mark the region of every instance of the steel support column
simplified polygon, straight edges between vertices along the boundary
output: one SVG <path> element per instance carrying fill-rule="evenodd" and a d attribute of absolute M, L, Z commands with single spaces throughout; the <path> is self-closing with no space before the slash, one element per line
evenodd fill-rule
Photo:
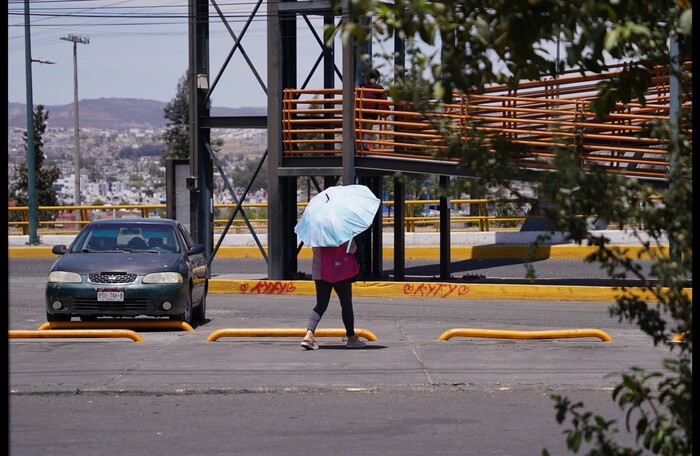
<path fill-rule="evenodd" d="M 439 212 L 440 214 L 440 276 L 441 280 L 447 280 L 451 278 L 450 270 L 451 258 L 451 254 L 450 250 L 451 244 L 451 240 L 450 236 L 451 230 L 450 224 L 451 208 L 450 200 L 447 196 L 449 189 L 450 176 L 441 175 L 439 178 L 440 184 Z"/>
<path fill-rule="evenodd" d="M 277 260 L 284 257 L 284 235 L 282 219 L 282 203 L 280 195 L 280 178 L 278 170 L 282 165 L 282 118 L 283 82 L 282 71 L 283 63 L 281 25 L 279 18 L 279 2 L 275 0 L 269 0 L 268 5 L 267 30 L 267 39 L 268 57 L 267 61 L 268 89 L 268 231 L 268 253 L 270 260 L 268 264 L 268 278 L 274 280 L 280 280 L 284 278 L 284 262 Z"/>
<path fill-rule="evenodd" d="M 343 45 L 342 64 L 342 72 L 343 76 L 342 87 L 342 112 L 343 118 L 342 122 L 343 130 L 342 134 L 343 154 L 343 185 L 354 184 L 356 175 L 354 158 L 355 157 L 354 112 L 354 99 L 356 58 L 355 51 L 355 39 L 349 35 Z M 351 22 L 350 13 L 351 0 L 342 0 L 342 23 Z"/>
<path fill-rule="evenodd" d="M 268 4 L 268 161 L 268 253 L 270 260 L 268 264 L 268 277 L 273 280 L 291 279 L 297 272 L 297 249 L 294 228 L 297 220 L 296 213 L 296 176 L 280 176 L 279 169 L 283 166 L 282 129 L 282 108 L 283 92 L 285 88 L 296 88 L 297 60 L 296 13 L 279 12 L 280 2 L 272 0 Z"/>
<path fill-rule="evenodd" d="M 208 0 L 191 0 L 189 4 L 189 62 L 188 75 L 189 83 L 190 159 L 190 176 L 195 177 L 190 186 L 190 206 L 191 210 L 190 219 L 190 230 L 195 242 L 205 245 L 208 256 L 211 256 L 213 241 L 213 167 L 206 145 L 210 144 L 210 130 L 201 126 L 201 119 L 210 117 L 209 105 L 205 100 L 209 84 L 209 51 L 208 47 L 209 29 Z"/>
<path fill-rule="evenodd" d="M 394 178 L 394 281 L 401 281 L 405 279 L 405 185 L 402 179 L 398 178 Z"/>
<path fill-rule="evenodd" d="M 375 279 L 382 279 L 383 273 L 383 238 L 382 207 L 381 205 L 375 217 L 371 230 L 371 277 Z M 381 199 L 383 194 L 382 180 L 382 176 L 372 176 L 368 185 L 375 195 Z"/>

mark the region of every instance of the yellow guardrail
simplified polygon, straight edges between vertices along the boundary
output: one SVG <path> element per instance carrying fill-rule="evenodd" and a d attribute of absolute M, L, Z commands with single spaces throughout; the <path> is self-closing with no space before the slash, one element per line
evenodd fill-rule
<path fill-rule="evenodd" d="M 518 229 L 527 219 L 543 218 L 537 215 L 525 215 L 530 207 L 518 199 L 450 199 L 450 205 L 452 209 L 450 219 L 451 231 L 489 231 L 493 229 L 503 231 Z M 41 206 L 37 208 L 38 234 L 75 234 L 90 221 L 103 218 L 140 217 L 165 217 L 166 205 L 162 204 L 124 205 L 107 206 L 101 205 L 79 206 Z M 267 203 L 243 203 L 241 207 L 248 218 L 247 223 L 239 213 L 229 226 L 230 215 L 236 209 L 236 204 L 214 204 L 214 231 L 220 233 L 228 226 L 227 233 L 244 234 L 249 232 L 248 223 L 257 232 L 267 232 Z M 440 219 L 438 210 L 430 210 L 428 215 L 421 214 L 427 209 L 437 208 L 440 202 L 437 198 L 429 200 L 408 200 L 404 202 L 405 232 L 440 231 Z M 8 235 L 28 235 L 29 227 L 29 209 L 25 206 L 8 207 Z M 382 225 L 386 228 L 393 228 L 394 220 L 394 201 L 382 201 Z M 297 205 L 299 216 L 308 203 L 300 201 Z M 587 214 L 580 217 L 593 217 Z"/>

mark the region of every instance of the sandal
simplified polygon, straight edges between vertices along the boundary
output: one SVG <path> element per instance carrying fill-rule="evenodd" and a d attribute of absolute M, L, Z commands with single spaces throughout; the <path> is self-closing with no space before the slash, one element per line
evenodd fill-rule
<path fill-rule="evenodd" d="M 301 345 L 304 349 L 309 350 L 315 350 L 319 349 L 319 348 L 318 344 L 314 341 L 307 341 L 305 340 L 301 342 Z"/>

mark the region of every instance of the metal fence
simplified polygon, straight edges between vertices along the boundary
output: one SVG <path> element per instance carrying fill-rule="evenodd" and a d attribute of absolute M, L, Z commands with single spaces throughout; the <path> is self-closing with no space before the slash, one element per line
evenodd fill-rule
<path fill-rule="evenodd" d="M 529 213 L 529 205 L 518 199 L 451 199 L 450 230 L 458 231 L 518 230 L 527 219 L 543 218 L 541 216 Z M 38 234 L 75 234 L 90 221 L 106 218 L 141 217 L 165 217 L 167 205 L 161 204 L 151 205 L 79 206 L 39 206 L 37 210 L 38 226 Z M 405 232 L 439 231 L 440 226 L 439 212 L 430 208 L 439 206 L 440 200 L 407 200 L 405 204 Z M 227 233 L 249 233 L 248 222 L 256 232 L 267 233 L 267 203 L 242 203 L 241 208 L 246 215 L 245 220 L 239 212 L 228 228 Z M 8 235 L 28 235 L 29 225 L 29 207 L 23 207 L 8 207 Z M 213 226 L 216 233 L 222 233 L 229 224 L 230 216 L 236 208 L 237 204 L 214 204 L 214 217 Z M 383 227 L 387 229 L 393 229 L 394 221 L 394 201 L 383 201 L 380 209 Z M 297 205 L 299 217 L 308 203 L 300 201 Z M 581 217 L 591 217 L 582 213 Z"/>

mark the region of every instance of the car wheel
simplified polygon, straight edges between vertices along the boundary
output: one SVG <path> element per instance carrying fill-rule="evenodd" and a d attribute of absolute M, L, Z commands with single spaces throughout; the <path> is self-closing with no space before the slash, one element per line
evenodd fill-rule
<path fill-rule="evenodd" d="M 207 294 L 205 289 L 205 291 L 199 304 L 194 310 L 193 318 L 197 322 L 204 322 L 206 317 L 206 304 Z"/>
<path fill-rule="evenodd" d="M 48 322 L 61 322 L 68 321 L 72 320 L 70 315 L 56 314 L 51 314 L 47 312 L 46 316 Z"/>
<path fill-rule="evenodd" d="M 185 302 L 184 311 L 178 315 L 173 318 L 175 320 L 184 322 L 188 324 L 192 324 L 192 299 L 191 290 L 190 290 L 187 301 Z"/>

